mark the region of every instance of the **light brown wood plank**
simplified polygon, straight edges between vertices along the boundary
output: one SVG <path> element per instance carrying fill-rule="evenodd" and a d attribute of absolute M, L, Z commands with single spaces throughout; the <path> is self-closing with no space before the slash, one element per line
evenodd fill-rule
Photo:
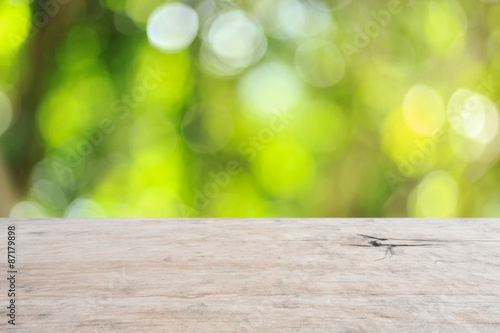
<path fill-rule="evenodd" d="M 475 219 L 225 219 L 101 220 L 0 220 L 0 269 L 7 275 L 6 244 L 8 224 L 17 226 L 16 258 L 17 262 L 16 327 L 7 324 L 6 308 L 8 304 L 6 279 L 2 279 L 1 292 L 2 331 L 27 332 L 448 332 L 500 332 L 500 221 Z M 395 246 L 392 258 L 385 245 L 363 247 L 373 240 L 357 234 L 387 239 L 374 244 L 419 245 L 426 246 Z"/>

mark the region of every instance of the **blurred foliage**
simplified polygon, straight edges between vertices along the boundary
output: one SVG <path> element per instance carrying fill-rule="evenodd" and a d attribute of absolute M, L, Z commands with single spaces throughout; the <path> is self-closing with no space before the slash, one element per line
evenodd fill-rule
<path fill-rule="evenodd" d="M 0 214 L 13 217 L 320 217 L 339 216 L 500 217 L 500 145 L 498 105 L 500 98 L 500 5 L 497 1 L 437 0 L 408 1 L 300 0 L 211 1 L 115 0 L 1 0 L 0 5 Z"/>

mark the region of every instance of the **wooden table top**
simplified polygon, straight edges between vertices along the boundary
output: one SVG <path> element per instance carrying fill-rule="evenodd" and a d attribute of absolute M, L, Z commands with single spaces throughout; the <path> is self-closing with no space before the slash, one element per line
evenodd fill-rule
<path fill-rule="evenodd" d="M 1 219 L 0 224 L 0 268 L 8 278 L 7 248 L 8 226 L 15 226 L 15 325 L 8 324 L 9 280 L 3 278 L 0 287 L 1 331 L 14 332 L 348 332 L 500 332 L 500 220 L 488 219 L 128 219 L 81 219 L 75 220 L 51 219 L 17 220 Z"/>

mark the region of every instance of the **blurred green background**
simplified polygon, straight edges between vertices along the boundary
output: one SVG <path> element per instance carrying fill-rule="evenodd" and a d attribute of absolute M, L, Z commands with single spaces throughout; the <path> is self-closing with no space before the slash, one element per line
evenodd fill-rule
<path fill-rule="evenodd" d="M 500 96 L 500 4 L 496 1 L 441 0 L 425 1 L 284 0 L 224 1 L 102 0 L 1 0 L 0 13 L 0 215 L 14 217 L 410 217 L 500 217 L 500 145 L 498 103 Z"/>

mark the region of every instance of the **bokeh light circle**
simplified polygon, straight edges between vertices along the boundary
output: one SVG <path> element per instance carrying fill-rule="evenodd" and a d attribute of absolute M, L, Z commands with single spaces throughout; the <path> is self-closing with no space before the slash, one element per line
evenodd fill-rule
<path fill-rule="evenodd" d="M 215 53 L 223 58 L 232 59 L 243 59 L 247 57 L 251 54 L 256 44 L 264 36 L 254 21 L 250 20 L 244 12 L 240 11 L 232 11 L 222 15 L 212 24 L 208 37 Z"/>
<path fill-rule="evenodd" d="M 426 4 L 426 13 L 424 29 L 420 25 L 420 29 L 425 31 L 427 41 L 432 50 L 436 52 L 448 52 L 450 46 L 460 38 L 464 36 L 467 30 L 468 23 L 467 16 L 462 6 L 456 0 L 435 0 L 431 1 L 421 1 Z"/>
<path fill-rule="evenodd" d="M 483 107 L 485 114 L 485 122 L 482 130 L 475 139 L 479 142 L 485 144 L 489 144 L 498 134 L 500 125 L 500 121 L 497 107 L 487 96 L 479 95 L 478 97 Z"/>
<path fill-rule="evenodd" d="M 27 201 L 21 201 L 14 206 L 11 210 L 9 217 L 12 218 L 41 218 L 48 217 L 44 209 L 39 205 L 33 202 Z"/>
<path fill-rule="evenodd" d="M 269 115 L 273 114 L 283 109 L 293 109 L 299 104 L 304 95 L 304 88 L 302 83 L 298 78 L 293 68 L 281 62 L 272 61 L 260 64 L 246 73 L 239 81 L 238 88 L 240 97 L 245 106 L 250 110 L 258 114 Z"/>
<path fill-rule="evenodd" d="M 462 136 L 458 134 L 452 130 L 450 130 L 449 137 L 449 144 L 455 156 L 461 160 L 467 163 L 472 163 L 478 161 L 480 157 L 481 157 L 485 150 L 485 145 L 478 141 L 472 138 Z"/>
<path fill-rule="evenodd" d="M 464 137 L 472 138 L 477 136 L 481 131 L 485 124 L 485 112 L 482 104 L 478 96 L 471 91 L 466 89 L 459 89 L 450 98 L 447 109 L 448 122 L 453 130 Z"/>
<path fill-rule="evenodd" d="M 456 0 L 433 0 L 431 1 L 413 1 L 405 18 L 408 26 L 408 30 L 414 37 L 419 39 L 427 45 L 431 51 L 435 53 L 446 54 L 450 52 L 458 54 L 462 51 L 463 41 L 468 25 L 467 15 L 462 6 Z M 453 48 L 454 44 L 460 47 Z"/>
<path fill-rule="evenodd" d="M 213 73 L 219 75 L 234 75 L 262 58 L 267 48 L 267 40 L 258 22 L 248 14 L 240 10 L 233 10 L 220 14 L 211 24 L 200 51 L 201 60 L 204 66 Z"/>
<path fill-rule="evenodd" d="M 336 25 L 332 18 L 331 12 L 324 2 L 316 0 L 279 0 L 275 1 L 259 1 L 254 5 L 254 10 L 270 36 L 281 39 L 301 39 L 316 36 L 336 29 Z"/>
<path fill-rule="evenodd" d="M 440 171 L 435 171 L 427 175 L 418 186 L 416 190 L 416 202 L 414 214 L 417 217 L 425 217 L 442 218 L 455 217 L 458 213 L 460 194 L 459 188 L 454 178 L 447 172 L 439 170 Z"/>
<path fill-rule="evenodd" d="M 173 53 L 181 51 L 186 48 L 192 43 L 198 32 L 198 16 L 195 10 L 185 4 L 179 3 L 170 3 L 159 7 L 152 13 L 148 20 L 147 29 L 148 39 L 153 46 L 159 50 L 168 53 Z"/>
<path fill-rule="evenodd" d="M 41 179 L 34 184 L 32 188 L 32 192 L 34 197 L 41 203 L 46 207 L 53 209 L 57 209 L 65 207 L 67 204 L 67 198 L 62 188 L 55 183 L 49 180 L 45 179 Z"/>
<path fill-rule="evenodd" d="M 404 99 L 403 106 L 403 114 L 407 123 L 416 133 L 428 136 L 432 135 L 438 131 L 443 124 L 445 119 L 444 103 L 439 93 L 430 87 L 423 85 L 414 85 L 407 93 Z"/>
<path fill-rule="evenodd" d="M 10 1 L 0 1 L 0 36 L 2 36 L 0 40 L 0 59 L 4 62 L 16 53 L 20 47 L 29 37 L 32 20 L 34 24 L 33 30 L 37 28 L 37 22 L 31 15 L 29 2 L 19 3 L 15 4 Z"/>
<path fill-rule="evenodd" d="M 312 0 L 305 1 L 301 0 L 281 0 L 279 3 L 279 11 L 277 19 L 285 33 L 291 37 L 304 37 L 316 35 L 326 31 L 330 25 L 332 20 L 330 12 L 324 3 L 320 1 Z"/>
<path fill-rule="evenodd" d="M 92 200 L 83 198 L 78 198 L 71 203 L 66 210 L 64 218 L 106 218 L 107 216 L 106 212 L 102 207 Z"/>

